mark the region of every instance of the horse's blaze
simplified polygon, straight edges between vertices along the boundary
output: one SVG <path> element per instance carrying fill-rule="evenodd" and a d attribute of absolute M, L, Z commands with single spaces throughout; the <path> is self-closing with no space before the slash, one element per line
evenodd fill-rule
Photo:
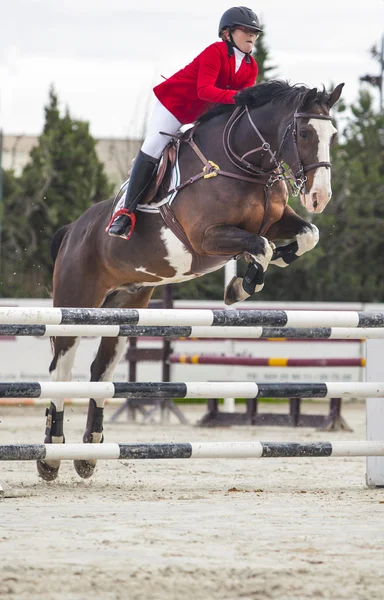
<path fill-rule="evenodd" d="M 308 212 L 315 213 L 322 213 L 332 196 L 331 181 L 331 172 L 329 168 L 323 167 L 319 167 L 314 171 L 312 184 L 310 188 L 306 193 L 301 195 L 301 202 Z M 337 131 L 330 120 L 313 119 L 309 119 L 308 125 L 312 126 L 316 133 L 318 141 L 318 146 L 317 155 L 314 162 L 330 162 L 330 147 L 332 137 Z"/>

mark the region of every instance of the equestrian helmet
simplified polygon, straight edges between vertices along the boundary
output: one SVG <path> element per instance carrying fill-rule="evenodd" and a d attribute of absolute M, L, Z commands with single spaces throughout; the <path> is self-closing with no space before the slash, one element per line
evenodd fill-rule
<path fill-rule="evenodd" d="M 222 16 L 220 20 L 219 27 L 219 33 L 218 31 L 219 37 L 223 30 L 229 28 L 235 27 L 237 25 L 248 27 L 254 29 L 257 31 L 261 32 L 260 24 L 259 20 L 257 16 L 251 9 L 246 7 L 241 6 L 239 7 L 233 7 L 227 10 Z"/>

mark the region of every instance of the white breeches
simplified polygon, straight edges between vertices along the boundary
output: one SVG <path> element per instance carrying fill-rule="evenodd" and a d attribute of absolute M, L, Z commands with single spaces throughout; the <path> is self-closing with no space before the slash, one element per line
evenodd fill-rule
<path fill-rule="evenodd" d="M 154 158 L 160 158 L 160 157 L 165 146 L 169 143 L 170 139 L 168 136 L 158 133 L 162 131 L 172 134 L 175 134 L 181 126 L 181 124 L 162 104 L 157 98 L 149 122 L 146 136 L 141 148 L 142 152 Z"/>

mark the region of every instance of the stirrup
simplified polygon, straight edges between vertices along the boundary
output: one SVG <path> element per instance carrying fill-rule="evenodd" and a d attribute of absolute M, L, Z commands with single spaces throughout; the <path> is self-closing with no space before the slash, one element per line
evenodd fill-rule
<path fill-rule="evenodd" d="M 117 212 L 113 214 L 111 219 L 108 225 L 105 230 L 108 234 L 110 229 L 110 228 L 115 221 L 118 217 L 123 215 L 128 216 L 131 222 L 129 231 L 127 234 L 117 235 L 113 237 L 119 237 L 126 240 L 130 239 L 133 233 L 135 227 L 136 221 L 136 216 L 133 212 L 129 212 L 129 210 L 125 208 L 120 208 Z"/>

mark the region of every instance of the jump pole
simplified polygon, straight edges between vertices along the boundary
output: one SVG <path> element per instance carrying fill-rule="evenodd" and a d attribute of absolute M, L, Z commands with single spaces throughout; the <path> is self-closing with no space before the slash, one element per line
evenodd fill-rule
<path fill-rule="evenodd" d="M 0 307 L 0 324 L 26 324 L 61 325 L 89 324 L 165 326 L 169 325 L 190 326 L 231 326 L 306 327 L 345 327 L 349 328 L 374 327 L 384 327 L 384 311 L 299 311 L 267 310 L 224 310 L 156 309 L 80 308 L 51 308 L 13 307 Z"/>
<path fill-rule="evenodd" d="M 114 443 L 92 444 L 40 444 L 0 445 L 0 461 L 60 460 L 71 460 L 124 459 L 131 460 L 154 459 L 208 459 L 283 458 L 347 457 L 358 456 L 384 457 L 384 442 L 352 441 L 300 443 L 292 442 L 259 442 L 204 442 L 182 443 L 138 443 L 122 444 Z"/>
<path fill-rule="evenodd" d="M 227 287 L 229 285 L 233 278 L 237 276 L 237 260 L 230 260 L 225 264 L 224 271 L 224 291 Z M 225 412 L 229 413 L 233 413 L 236 411 L 235 402 L 235 398 L 224 398 L 224 408 Z M 233 342 L 228 337 L 227 347 L 228 345 L 228 354 L 233 354 L 235 349 Z M 231 379 L 231 375 L 233 375 L 233 369 L 229 369 L 228 378 Z M 226 310 L 230 310 L 229 308 Z"/>
<path fill-rule="evenodd" d="M 375 396 L 369 396 L 366 401 L 366 439 L 370 441 L 384 442 L 384 403 Z M 366 345 L 366 355 L 367 359 L 366 378 L 369 383 L 382 376 L 383 370 L 384 345 L 382 340 L 368 339 Z M 366 473 L 366 482 L 369 487 L 384 487 L 384 458 L 376 456 L 367 458 Z"/>
<path fill-rule="evenodd" d="M 384 382 L 368 382 L 286 383 L 225 382 L 113 382 L 48 382 L 8 382 L 0 383 L 0 398 L 87 398 L 91 397 L 95 399 L 112 398 L 222 398 L 230 397 L 253 398 L 365 398 L 384 398 Z"/>
<path fill-rule="evenodd" d="M 227 356 L 204 354 L 197 354 L 171 354 L 168 358 L 169 362 L 173 364 L 205 365 L 240 366 L 245 366 L 290 367 L 358 367 L 362 368 L 366 366 L 365 358 L 317 358 L 311 359 L 273 357 L 273 358 L 234 356 Z"/>
<path fill-rule="evenodd" d="M 282 327 L 258 327 L 250 326 L 246 327 L 236 326 L 231 327 L 225 326 L 220 327 L 200 326 L 145 326 L 123 325 L 62 325 L 2 324 L 0 328 L 0 336 L 17 336 L 60 337 L 69 336 L 80 337 L 84 336 L 93 337 L 155 337 L 186 338 L 251 339 L 284 340 L 288 339 L 341 340 L 384 339 L 384 328 L 359 328 L 337 327 L 304 328 Z"/>
<path fill-rule="evenodd" d="M 0 398 L 0 406 L 14 406 L 19 407 L 26 406 L 41 406 L 48 407 L 50 403 L 50 399 L 46 398 L 22 398 L 9 397 L 5 398 Z M 89 398 L 65 398 L 64 405 L 67 406 L 72 406 L 81 407 L 88 406 L 89 402 Z M 125 400 L 122 398 L 105 398 L 105 405 L 117 407 L 121 407 L 125 404 Z"/>

